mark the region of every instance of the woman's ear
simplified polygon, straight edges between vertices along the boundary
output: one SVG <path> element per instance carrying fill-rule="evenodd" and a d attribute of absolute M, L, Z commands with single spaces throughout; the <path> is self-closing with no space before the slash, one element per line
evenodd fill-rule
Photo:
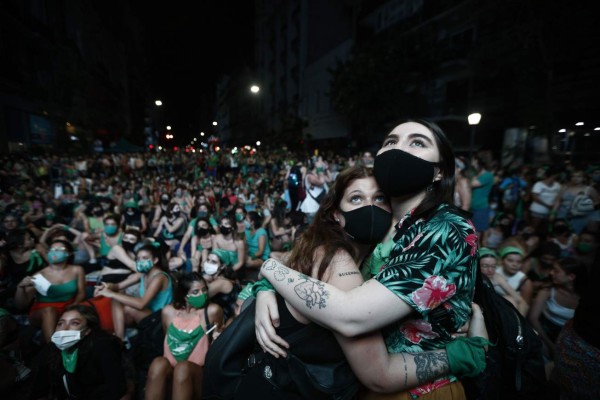
<path fill-rule="evenodd" d="M 441 181 L 441 180 L 443 177 L 443 175 L 440 168 L 436 167 L 434 167 L 434 178 L 432 183 L 434 182 Z"/>
<path fill-rule="evenodd" d="M 334 220 L 340 224 L 342 227 L 341 217 L 342 217 L 340 212 L 337 210 L 333 212 L 333 216 Z"/>

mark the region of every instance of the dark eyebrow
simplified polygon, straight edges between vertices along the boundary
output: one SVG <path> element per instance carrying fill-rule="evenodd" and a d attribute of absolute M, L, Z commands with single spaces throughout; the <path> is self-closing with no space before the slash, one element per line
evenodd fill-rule
<path fill-rule="evenodd" d="M 419 133 L 412 133 L 410 134 L 409 135 L 409 139 L 415 138 L 419 138 L 424 140 L 430 144 L 431 145 L 433 145 L 433 141 L 430 138 L 423 134 Z"/>

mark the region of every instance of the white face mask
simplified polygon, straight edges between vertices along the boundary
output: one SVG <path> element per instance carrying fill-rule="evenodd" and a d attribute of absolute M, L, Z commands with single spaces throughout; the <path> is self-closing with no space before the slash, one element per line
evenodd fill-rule
<path fill-rule="evenodd" d="M 77 330 L 61 330 L 56 332 L 51 336 L 51 340 L 56 346 L 60 350 L 65 350 L 70 348 L 76 344 L 81 340 L 81 331 Z"/>
<path fill-rule="evenodd" d="M 208 275 L 214 275 L 218 272 L 219 266 L 217 263 L 213 263 L 207 261 L 203 263 L 203 272 Z"/>

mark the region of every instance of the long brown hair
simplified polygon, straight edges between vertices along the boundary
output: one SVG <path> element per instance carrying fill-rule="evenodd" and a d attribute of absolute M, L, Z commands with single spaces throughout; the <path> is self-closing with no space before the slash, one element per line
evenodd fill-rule
<path fill-rule="evenodd" d="M 351 240 L 345 233 L 343 229 L 335 219 L 334 211 L 338 210 L 345 191 L 352 182 L 356 180 L 373 176 L 372 170 L 361 166 L 355 166 L 343 170 L 339 174 L 320 205 L 313 221 L 297 240 L 290 255 L 289 262 L 290 268 L 311 276 L 317 248 L 322 248 L 324 255 L 319 265 L 317 278 L 321 279 L 336 252 L 342 248 L 354 257 L 356 253 Z"/>

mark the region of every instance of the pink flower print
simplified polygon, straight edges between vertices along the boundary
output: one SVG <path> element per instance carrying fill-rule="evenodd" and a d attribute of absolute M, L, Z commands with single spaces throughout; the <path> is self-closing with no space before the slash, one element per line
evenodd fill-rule
<path fill-rule="evenodd" d="M 411 242 L 411 243 L 404 248 L 403 248 L 402 252 L 403 252 L 407 251 L 413 247 L 416 243 L 423 235 L 423 233 L 419 233 Z"/>
<path fill-rule="evenodd" d="M 437 333 L 432 330 L 432 326 L 427 322 L 423 320 L 410 320 L 400 326 L 400 331 L 406 339 L 408 339 L 411 343 L 418 344 L 423 338 L 428 339 L 433 339 L 439 336 Z"/>
<path fill-rule="evenodd" d="M 466 236 L 465 240 L 469 246 L 471 246 L 470 256 L 474 256 L 476 254 L 478 246 L 478 238 L 476 234 L 470 234 Z"/>
<path fill-rule="evenodd" d="M 447 280 L 439 276 L 430 276 L 425 281 L 422 287 L 413 292 L 411 296 L 415 304 L 422 310 L 433 309 L 454 295 L 456 291 L 456 284 L 447 284 Z"/>

